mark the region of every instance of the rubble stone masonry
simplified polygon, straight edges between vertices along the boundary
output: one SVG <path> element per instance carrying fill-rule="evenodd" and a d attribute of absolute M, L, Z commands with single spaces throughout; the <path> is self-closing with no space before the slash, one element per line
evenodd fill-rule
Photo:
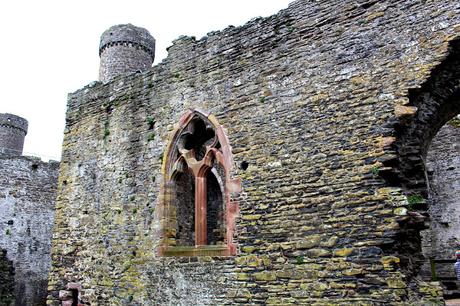
<path fill-rule="evenodd" d="M 431 73 L 448 55 L 453 42 L 460 34 L 459 1 L 316 1 L 298 0 L 274 16 L 254 19 L 243 26 L 210 33 L 205 38 L 180 37 L 169 49 L 168 57 L 148 71 L 117 77 L 105 84 L 93 83 L 70 95 L 59 180 L 48 299 L 48 305 L 57 305 L 77 294 L 81 302 L 96 305 L 366 305 L 443 303 L 439 283 L 424 282 L 415 277 L 414 263 L 406 253 L 419 239 L 418 230 L 402 231 L 419 213 L 410 213 L 407 190 L 381 174 L 397 166 L 385 163 L 394 159 L 397 152 L 391 148 L 398 134 L 395 130 L 396 121 L 411 118 L 417 109 L 410 105 L 409 89 L 420 88 L 429 78 Z M 161 256 L 159 250 L 164 229 L 162 164 L 171 134 L 181 118 L 191 107 L 212 114 L 224 129 L 232 150 L 233 166 L 231 177 L 241 179 L 242 191 L 231 195 L 239 204 L 233 241 L 237 246 L 237 256 Z"/>
<path fill-rule="evenodd" d="M 8 295 L 15 305 L 43 305 L 46 299 L 48 274 L 51 264 L 51 255 L 50 257 L 52 229 L 54 221 L 54 207 L 58 169 L 59 163 L 55 162 L 45 163 L 38 158 L 22 156 L 12 156 L 0 155 L 0 251 L 2 256 L 0 265 L 10 262 L 14 273 L 14 283 L 9 290 L 1 291 L 4 286 L 10 286 L 9 279 L 5 277 L 6 282 L 0 281 L 0 297 L 5 291 L 5 299 L 0 299 L 0 305 L 11 305 L 4 301 Z M 1 276 L 5 275 L 2 267 Z"/>

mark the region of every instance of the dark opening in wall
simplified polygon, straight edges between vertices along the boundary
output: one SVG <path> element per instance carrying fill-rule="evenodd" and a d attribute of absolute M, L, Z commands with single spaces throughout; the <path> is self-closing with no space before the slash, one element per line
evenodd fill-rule
<path fill-rule="evenodd" d="M 215 133 L 212 129 L 207 127 L 203 120 L 198 118 L 194 120 L 190 123 L 189 132 L 185 136 L 183 145 L 184 149 L 189 150 L 193 150 L 195 155 L 196 160 L 198 161 L 202 160 L 206 152 L 206 146 L 212 143 L 215 137 Z"/>
<path fill-rule="evenodd" d="M 79 302 L 78 304 L 78 297 L 79 293 L 77 289 L 70 289 L 70 290 L 72 294 L 72 304 L 70 305 L 74 306 L 78 306 Z"/>
<path fill-rule="evenodd" d="M 224 212 L 224 203 L 222 195 L 221 185 L 213 172 L 214 171 L 209 171 L 207 175 L 207 232 L 207 241 L 209 245 L 223 244 L 224 236 L 223 218 Z"/>
<path fill-rule="evenodd" d="M 111 114 L 113 110 L 113 106 L 114 105 L 111 104 L 107 105 L 105 110 L 107 114 Z"/>
<path fill-rule="evenodd" d="M 186 172 L 178 174 L 173 186 L 174 194 L 173 193 L 174 206 L 176 210 L 176 245 L 189 246 L 195 245 L 195 193 L 195 180 L 193 176 L 190 172 Z"/>
<path fill-rule="evenodd" d="M 6 250 L 0 249 L 0 305 L 12 305 L 15 299 L 14 294 L 14 284 L 15 286 L 14 277 L 15 272 L 14 269 L 13 262 L 7 259 Z"/>
<path fill-rule="evenodd" d="M 242 170 L 247 170 L 247 169 L 249 165 L 250 164 L 246 161 L 242 161 L 240 166 Z"/>

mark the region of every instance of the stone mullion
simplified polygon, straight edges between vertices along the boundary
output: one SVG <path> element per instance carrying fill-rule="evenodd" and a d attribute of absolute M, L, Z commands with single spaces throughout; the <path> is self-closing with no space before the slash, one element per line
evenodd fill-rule
<path fill-rule="evenodd" d="M 207 200 L 206 177 L 195 176 L 195 242 L 196 246 L 200 246 L 207 245 L 207 220 L 206 216 L 207 210 L 206 212 Z"/>

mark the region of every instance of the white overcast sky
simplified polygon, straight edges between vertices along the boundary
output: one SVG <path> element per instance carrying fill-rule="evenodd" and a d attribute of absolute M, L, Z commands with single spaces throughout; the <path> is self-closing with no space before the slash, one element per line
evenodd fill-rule
<path fill-rule="evenodd" d="M 197 40 L 209 32 L 223 29 L 230 25 L 238 26 L 242 25 L 254 17 L 271 15 L 287 7 L 292 0 L 167 0 L 163 1 L 145 0 L 12 0 L 0 2 L 0 85 L 0 113 L 13 113 L 29 120 L 29 130 L 25 142 L 24 154 L 40 156 L 44 159 L 60 159 L 62 138 L 64 129 L 67 93 L 72 92 L 97 79 L 99 62 L 98 49 L 100 34 L 112 25 L 124 23 L 130 23 L 148 29 L 156 40 L 156 55 L 154 65 L 167 56 L 166 48 L 181 35 L 196 36 Z"/>

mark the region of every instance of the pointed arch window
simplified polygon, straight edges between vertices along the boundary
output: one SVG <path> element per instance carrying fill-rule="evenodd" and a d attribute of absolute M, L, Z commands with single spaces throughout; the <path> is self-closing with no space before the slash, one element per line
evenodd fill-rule
<path fill-rule="evenodd" d="M 234 227 L 234 220 L 238 210 L 238 204 L 232 196 L 240 191 L 240 180 L 230 178 L 232 165 L 231 150 L 226 135 L 214 116 L 206 114 L 197 110 L 191 110 L 182 117 L 173 133 L 172 138 L 168 146 L 163 163 L 164 184 L 163 189 L 163 234 L 160 253 L 167 256 L 198 256 L 202 255 L 215 256 L 227 256 L 236 254 L 236 246 L 233 241 Z"/>

